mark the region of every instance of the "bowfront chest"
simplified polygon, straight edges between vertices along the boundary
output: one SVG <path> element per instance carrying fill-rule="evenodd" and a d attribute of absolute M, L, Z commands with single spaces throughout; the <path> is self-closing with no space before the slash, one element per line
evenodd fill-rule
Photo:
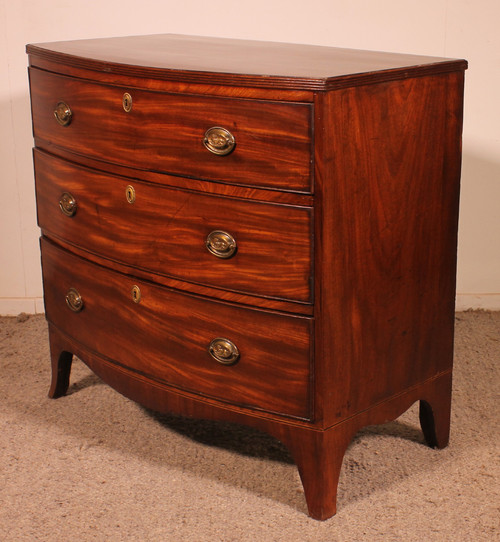
<path fill-rule="evenodd" d="M 346 446 L 361 427 L 395 419 L 418 400 L 422 430 L 430 446 L 444 447 L 449 436 L 463 85 L 465 61 L 319 47 L 167 35 L 156 35 L 28 45 L 38 222 L 40 227 L 44 292 L 52 359 L 51 398 L 67 393 L 72 356 L 77 355 L 110 386 L 150 409 L 246 424 L 272 434 L 288 446 L 299 468 L 311 517 L 324 520 L 335 513 L 337 482 Z"/>

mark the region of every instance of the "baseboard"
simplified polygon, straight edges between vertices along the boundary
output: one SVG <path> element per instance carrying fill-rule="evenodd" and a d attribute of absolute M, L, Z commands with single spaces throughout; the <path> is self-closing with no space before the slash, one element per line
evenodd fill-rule
<path fill-rule="evenodd" d="M 42 297 L 36 297 L 34 298 L 0 298 L 0 315 L 5 316 L 15 316 L 21 314 L 21 313 L 34 314 L 44 313 L 44 303 Z"/>
<path fill-rule="evenodd" d="M 479 309 L 496 311 L 500 310 L 500 294 L 457 294 L 456 301 L 456 310 L 459 311 L 471 310 Z"/>
<path fill-rule="evenodd" d="M 43 298 L 38 297 L 34 298 L 0 298 L 0 315 L 7 316 L 15 316 L 21 313 L 34 314 L 44 313 L 44 307 Z M 461 311 L 479 309 L 496 311 L 500 309 L 500 294 L 457 294 L 456 303 L 456 310 Z"/>

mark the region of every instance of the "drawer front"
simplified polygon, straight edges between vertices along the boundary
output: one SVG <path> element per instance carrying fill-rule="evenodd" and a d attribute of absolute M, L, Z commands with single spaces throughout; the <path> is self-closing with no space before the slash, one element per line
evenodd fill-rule
<path fill-rule="evenodd" d="M 47 319 L 65 333 L 88 348 L 151 379 L 234 404 L 306 419 L 310 418 L 311 345 L 312 319 L 255 310 L 186 295 L 97 266 L 71 254 L 42 239 L 42 258 Z M 228 352 L 215 339 L 230 340 L 238 350 L 239 357 L 233 365 L 222 364 L 209 353 L 211 342 L 215 356 Z M 79 313 L 76 294 L 69 295 L 73 310 L 65 299 L 71 288 L 81 295 L 82 303 Z"/>
<path fill-rule="evenodd" d="M 76 153 L 127 166 L 246 185 L 271 187 L 285 190 L 311 192 L 311 104 L 291 103 L 171 94 L 103 85 L 31 69 L 30 74 L 34 134 L 40 144 L 56 145 Z M 214 127 L 225 128 L 235 139 L 234 149 L 227 155 L 216 155 L 205 147 L 204 140 L 207 130 Z M 224 147 L 225 135 L 215 131 L 206 143 L 216 150 L 220 142 Z M 65 127 L 58 123 L 54 112 L 59 103 L 67 104 L 69 111 L 62 105 L 58 112 L 61 122 L 70 121 Z M 131 96 L 124 101 L 124 93 Z M 128 103 L 132 109 L 127 113 Z"/>
<path fill-rule="evenodd" d="M 241 292 L 302 302 L 311 302 L 312 263 L 311 248 L 312 226 L 312 209 L 223 197 L 175 189 L 100 173 L 51 156 L 35 150 L 38 221 L 42 230 L 85 249 L 128 265 L 196 283 Z M 67 215 L 59 202 L 70 195 L 76 205 Z"/>

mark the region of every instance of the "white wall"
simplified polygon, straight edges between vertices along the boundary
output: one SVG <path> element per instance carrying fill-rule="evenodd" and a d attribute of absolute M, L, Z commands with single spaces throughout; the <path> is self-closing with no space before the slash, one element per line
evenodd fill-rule
<path fill-rule="evenodd" d="M 59 40 L 163 32 L 289 42 L 466 58 L 471 65 L 466 75 L 466 94 L 461 214 L 459 235 L 458 308 L 479 307 L 500 309 L 500 208 L 500 42 L 498 28 L 500 17 L 500 2 L 493 0 L 268 0 L 237 1 L 197 0 L 0 0 L 0 314 L 43 311 L 31 154 L 32 144 L 25 44 Z"/>

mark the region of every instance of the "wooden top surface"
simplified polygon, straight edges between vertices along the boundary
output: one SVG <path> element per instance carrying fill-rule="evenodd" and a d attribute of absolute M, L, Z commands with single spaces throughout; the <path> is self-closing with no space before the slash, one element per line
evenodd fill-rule
<path fill-rule="evenodd" d="M 32 65 L 36 65 L 36 56 L 66 65 L 133 76 L 141 76 L 190 82 L 316 90 L 324 90 L 382 80 L 401 79 L 414 76 L 467 69 L 467 63 L 463 60 L 317 46 L 165 34 L 158 35 L 136 36 L 67 41 L 28 45 L 27 49 Z"/>

